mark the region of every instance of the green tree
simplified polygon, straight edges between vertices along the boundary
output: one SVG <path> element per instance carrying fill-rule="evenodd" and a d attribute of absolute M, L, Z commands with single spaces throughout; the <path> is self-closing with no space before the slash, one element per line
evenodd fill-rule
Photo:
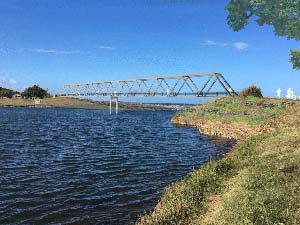
<path fill-rule="evenodd" d="M 50 97 L 50 95 L 47 90 L 45 90 L 37 85 L 34 85 L 34 86 L 26 88 L 22 93 L 23 98 L 24 97 L 28 97 L 26 98 L 30 97 L 33 98 L 31 97 L 36 97 L 41 98 Z"/>
<path fill-rule="evenodd" d="M 254 16 L 256 20 L 257 24 L 261 26 L 265 24 L 270 25 L 274 27 L 274 33 L 278 36 L 285 36 L 289 39 L 294 39 L 298 41 L 300 40 L 300 0 L 231 0 L 229 4 L 225 8 L 229 13 L 227 20 L 228 25 L 230 26 L 232 30 L 237 31 L 241 30 L 249 23 L 249 19 Z M 291 56 L 290 61 L 293 65 L 293 69 L 300 69 L 300 49 L 293 51 L 291 49 Z"/>
<path fill-rule="evenodd" d="M 13 90 L 1 87 L 0 88 L 0 97 L 2 98 L 4 97 L 8 98 L 12 98 L 12 97 L 14 93 L 14 91 Z"/>

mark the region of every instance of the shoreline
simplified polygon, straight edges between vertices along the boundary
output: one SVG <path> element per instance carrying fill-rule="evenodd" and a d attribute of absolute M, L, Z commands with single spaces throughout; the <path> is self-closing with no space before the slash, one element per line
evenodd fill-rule
<path fill-rule="evenodd" d="M 40 104 L 35 104 L 35 102 L 30 100 L 20 99 L 0 99 L 0 108 L 12 108 L 16 107 L 29 108 L 62 108 L 75 109 L 98 110 L 108 110 L 110 109 L 109 105 L 109 101 L 96 101 L 80 99 L 76 98 L 57 97 L 55 98 L 46 98 L 41 100 Z M 119 101 L 119 109 L 122 110 L 185 110 L 189 107 L 185 106 L 172 105 L 152 104 L 147 104 L 135 103 L 125 102 Z M 115 104 L 113 101 L 112 106 L 112 110 L 115 111 Z"/>
<path fill-rule="evenodd" d="M 243 99 L 236 97 L 232 98 L 228 97 L 201 106 L 191 107 L 191 111 L 179 113 L 172 118 L 173 125 L 196 127 L 200 132 L 209 136 L 235 139 L 236 143 L 224 158 L 205 164 L 182 180 L 177 181 L 166 188 L 159 202 L 153 211 L 143 216 L 136 222 L 141 225 L 158 224 L 235 224 L 256 223 L 263 224 L 272 223 L 295 224 L 300 221 L 300 209 L 299 205 L 300 199 L 296 194 L 300 184 L 297 178 L 300 174 L 300 105 L 299 101 L 251 98 Z M 264 202 L 271 202 L 267 206 Z"/>

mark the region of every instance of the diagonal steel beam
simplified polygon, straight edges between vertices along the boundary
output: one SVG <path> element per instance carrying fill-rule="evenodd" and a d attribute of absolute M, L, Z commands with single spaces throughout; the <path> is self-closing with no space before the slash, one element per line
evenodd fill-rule
<path fill-rule="evenodd" d="M 217 78 L 215 78 L 211 85 L 210 85 L 208 89 L 205 93 L 204 96 L 208 96 L 207 95 L 210 91 L 216 82 L 217 80 Z"/>
<path fill-rule="evenodd" d="M 119 96 L 133 96 L 137 95 L 152 96 L 160 95 L 169 97 L 171 96 L 186 95 L 190 95 L 198 97 L 215 96 L 220 93 L 228 95 L 236 95 L 236 94 L 230 85 L 220 73 L 208 73 L 204 74 L 195 74 L 174 76 L 158 77 L 135 79 L 122 80 L 75 84 L 66 84 L 64 87 L 64 91 L 67 96 L 99 96 L 97 95 L 109 96 L 116 94 Z M 212 88 L 214 87 L 217 81 L 221 86 L 222 90 L 212 92 Z M 199 82 L 200 79 L 205 77 L 208 78 L 205 83 Z M 186 87 L 184 91 L 183 93 L 183 87 Z M 190 91 L 187 94 L 186 90 Z M 183 83 L 179 85 L 181 81 Z"/>
<path fill-rule="evenodd" d="M 203 96 L 203 91 L 204 91 L 206 87 L 209 83 L 211 81 L 212 77 L 209 77 L 208 79 L 201 89 L 198 93 L 198 96 L 201 96 L 199 95 Z"/>
<path fill-rule="evenodd" d="M 196 93 L 194 91 L 187 81 L 188 77 L 184 77 L 186 78 L 183 78 L 184 82 L 186 83 L 188 87 L 194 95 Z"/>

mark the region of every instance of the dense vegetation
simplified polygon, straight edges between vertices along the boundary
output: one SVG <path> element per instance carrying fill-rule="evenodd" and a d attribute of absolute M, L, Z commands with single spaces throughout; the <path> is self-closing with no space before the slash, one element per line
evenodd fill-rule
<path fill-rule="evenodd" d="M 12 98 L 12 97 L 15 92 L 13 90 L 1 87 L 0 88 L 0 98 L 6 97 L 7 98 Z"/>
<path fill-rule="evenodd" d="M 239 94 L 240 97 L 246 97 L 251 96 L 261 98 L 263 97 L 261 89 L 255 86 L 251 86 L 249 87 L 248 87 L 241 91 Z"/>
<path fill-rule="evenodd" d="M 29 87 L 25 89 L 22 93 L 22 96 L 27 98 L 38 97 L 36 98 L 41 98 L 41 99 L 46 97 L 50 97 L 50 95 L 47 90 L 45 90 L 37 85 L 33 85 L 32 87 Z"/>
<path fill-rule="evenodd" d="M 47 90 L 46 90 L 42 88 L 37 85 L 32 85 L 34 86 L 26 88 L 22 93 L 21 92 L 22 97 L 28 98 L 32 98 L 34 97 L 39 98 L 43 98 L 50 97 L 50 95 Z M 9 89 L 1 87 L 0 88 L 0 98 L 6 97 L 7 98 L 12 98 L 14 94 L 19 94 L 19 92 Z"/>
<path fill-rule="evenodd" d="M 300 224 L 300 144 L 300 103 L 296 101 L 269 99 L 252 97 L 242 98 L 235 97 L 223 99 L 202 106 L 194 107 L 192 112 L 179 113 L 173 118 L 173 122 L 183 124 L 189 124 L 197 127 L 206 134 L 212 134 L 229 137 L 233 137 L 239 142 L 225 159 L 210 162 L 194 172 L 187 178 L 175 183 L 168 187 L 153 212 L 143 217 L 137 222 L 141 225 L 202 224 Z"/>
<path fill-rule="evenodd" d="M 257 24 L 261 26 L 265 24 L 273 26 L 274 32 L 277 36 L 285 36 L 290 39 L 300 40 L 300 0 L 254 0 L 231 0 L 229 4 L 226 7 L 226 9 L 229 13 L 227 20 L 228 24 L 234 31 L 238 31 L 244 28 L 249 22 L 250 18 L 255 17 Z M 300 49 L 295 51 L 291 50 L 291 56 L 290 60 L 293 65 L 293 69 L 300 69 Z"/>

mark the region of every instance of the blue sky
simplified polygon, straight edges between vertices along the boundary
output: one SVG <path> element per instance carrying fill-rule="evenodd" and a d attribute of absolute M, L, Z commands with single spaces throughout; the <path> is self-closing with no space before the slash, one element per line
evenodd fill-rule
<path fill-rule="evenodd" d="M 273 28 L 269 26 L 259 26 L 253 21 L 243 30 L 239 32 L 232 32 L 226 23 L 227 12 L 223 9 L 230 0 L 186 0 L 131 0 L 100 1 L 70 0 L 0 0 L 0 85 L 20 89 L 35 84 L 39 85 L 55 93 L 63 84 L 70 83 L 148 77 L 159 75 L 170 75 L 209 72 L 221 72 L 235 89 L 239 90 L 253 84 L 260 86 L 266 96 L 275 96 L 277 87 L 286 90 L 290 87 L 300 96 L 300 71 L 293 70 L 289 60 L 289 51 L 300 47 L 299 42 L 274 36 Z"/>

